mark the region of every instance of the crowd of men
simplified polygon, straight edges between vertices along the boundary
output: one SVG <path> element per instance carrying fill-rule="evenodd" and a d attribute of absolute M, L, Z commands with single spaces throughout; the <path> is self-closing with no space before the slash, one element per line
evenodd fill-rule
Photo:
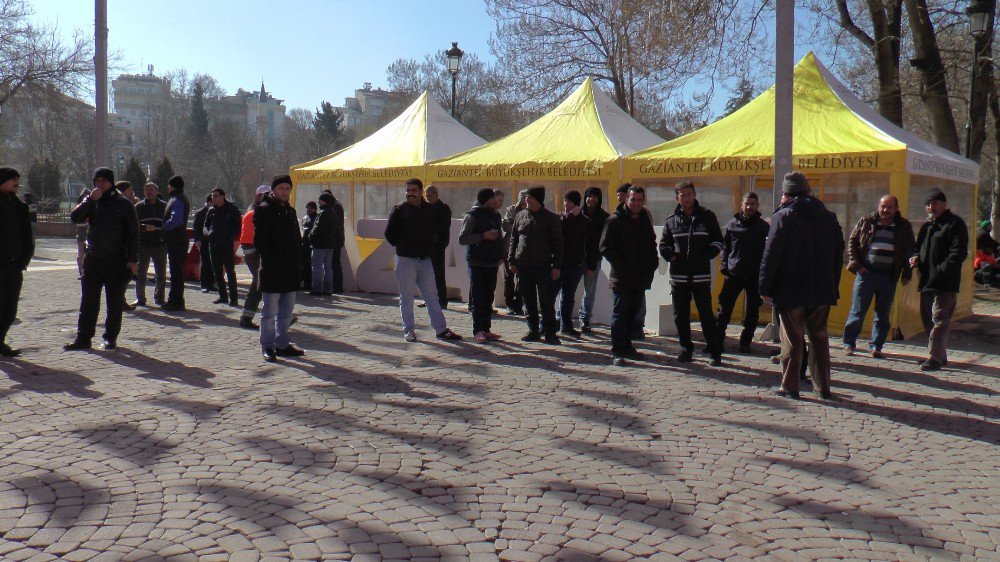
<path fill-rule="evenodd" d="M 651 288 L 661 258 L 667 263 L 681 362 L 694 361 L 690 308 L 694 300 L 710 365 L 722 364 L 725 334 L 739 294 L 746 294 L 738 352 L 750 354 L 761 304 L 773 305 L 780 325 L 782 380 L 777 395 L 799 398 L 799 376 L 805 356 L 817 395 L 830 398 L 829 311 L 836 303 L 846 246 L 838 218 L 813 194 L 805 175 L 794 171 L 783 178 L 781 203 L 769 223 L 761 217 L 757 195 L 749 192 L 724 228 L 712 211 L 699 205 L 695 186 L 687 180 L 674 186 L 676 208 L 667 218 L 658 241 L 644 188 L 625 183 L 617 191 L 618 207 L 605 212 L 600 188 L 565 192 L 563 213 L 548 210 L 544 186 L 529 187 L 506 209 L 501 190 L 480 189 L 475 205 L 463 215 L 459 244 L 466 246 L 474 340 L 484 344 L 502 337 L 492 331 L 493 300 L 501 267 L 508 314 L 524 315 L 528 328 L 521 341 L 560 345 L 561 338 L 590 333 L 601 261 L 607 259 L 613 300 L 610 339 L 613 365 L 644 359 L 633 343 L 644 336 L 645 292 Z M 238 325 L 258 331 L 264 361 L 306 353 L 289 339 L 297 291 L 320 297 L 343 292 L 344 208 L 328 190 L 307 204 L 301 222 L 290 203 L 292 178 L 280 175 L 256 189 L 254 203 L 242 214 L 220 188 L 213 189 L 194 216 L 194 239 L 202 257 L 203 291 L 218 290 L 217 304 L 239 307 L 235 246 L 239 245 L 252 280 Z M 147 305 L 145 289 L 150 261 L 154 269 L 153 301 L 167 312 L 185 312 L 184 267 L 189 248 L 187 228 L 192 209 L 180 175 L 168 179 L 168 201 L 161 200 L 157 184 L 147 181 L 140 201 L 127 182 L 115 182 L 113 170 L 100 167 L 70 216 L 85 232 L 80 259 L 81 300 L 76 337 L 65 350 L 91 349 L 103 291 L 107 309 L 101 348 L 116 349 L 124 310 Z M 859 219 L 846 244 L 847 269 L 855 275 L 851 310 L 842 334 L 845 354 L 854 355 L 865 315 L 874 300 L 875 316 L 868 352 L 882 359 L 897 281 L 908 284 L 914 269 L 918 270 L 921 319 L 929 334 L 928 355 L 920 369 L 936 370 L 947 364 L 947 335 L 961 283 L 961 266 L 969 253 L 966 224 L 948 209 L 946 194 L 935 188 L 925 198 L 927 218 L 916 237 L 893 195 L 882 196 L 874 212 Z M 461 340 L 442 314 L 448 302 L 444 263 L 452 213 L 435 188 L 415 179 L 406 181 L 404 199 L 390 211 L 384 239 L 395 248 L 403 338 L 417 342 L 414 297 L 420 293 L 437 339 Z M 0 166 L 0 355 L 14 357 L 20 354 L 5 341 L 16 314 L 23 276 L 35 249 L 29 209 L 17 196 L 20 176 L 15 169 Z M 712 304 L 713 259 L 720 257 L 722 284 L 717 310 Z M 135 300 L 128 304 L 124 294 L 131 279 L 136 279 Z M 582 280 L 583 298 L 577 311 L 575 296 Z M 252 321 L 262 302 L 261 323 Z"/>

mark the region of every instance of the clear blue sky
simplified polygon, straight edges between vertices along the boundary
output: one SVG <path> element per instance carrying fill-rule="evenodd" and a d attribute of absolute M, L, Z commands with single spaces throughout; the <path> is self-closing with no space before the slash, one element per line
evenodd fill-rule
<path fill-rule="evenodd" d="M 385 69 L 397 58 L 423 59 L 425 54 L 448 48 L 456 40 L 464 51 L 476 53 L 481 59 L 492 60 L 487 43 L 494 25 L 481 0 L 282 0 L 108 0 L 109 48 L 120 53 L 125 71 L 143 74 L 150 63 L 158 75 L 184 67 L 190 74 L 205 73 L 212 75 L 231 94 L 239 88 L 257 90 L 262 78 L 268 90 L 290 108 L 315 109 L 324 99 L 338 105 L 365 82 L 385 87 Z M 35 13 L 34 22 L 57 24 L 63 36 L 76 29 L 93 38 L 94 3 L 87 0 L 27 0 Z"/>

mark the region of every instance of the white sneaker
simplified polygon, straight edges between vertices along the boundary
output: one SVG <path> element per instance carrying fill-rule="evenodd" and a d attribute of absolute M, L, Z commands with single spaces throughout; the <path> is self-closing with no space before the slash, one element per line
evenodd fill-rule
<path fill-rule="evenodd" d="M 411 343 L 417 341 L 417 339 L 414 332 L 410 331 L 406 331 L 405 333 L 404 331 L 404 340 Z"/>

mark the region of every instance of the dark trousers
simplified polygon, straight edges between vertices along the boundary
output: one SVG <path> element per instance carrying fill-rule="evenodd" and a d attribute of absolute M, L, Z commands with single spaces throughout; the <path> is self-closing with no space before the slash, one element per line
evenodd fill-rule
<path fill-rule="evenodd" d="M 672 287 L 673 313 L 679 340 L 682 348 L 692 352 L 694 347 L 691 337 L 690 316 L 690 305 L 693 298 L 697 308 L 704 337 L 710 354 L 714 355 L 719 354 L 719 342 L 716 336 L 716 320 L 713 313 L 712 306 L 711 287 L 710 283 L 688 284 L 678 283 Z"/>
<path fill-rule="evenodd" d="M 145 290 L 150 262 L 153 263 L 155 280 L 154 291 L 154 303 L 163 304 L 165 297 L 167 250 L 165 246 L 144 246 L 140 245 L 138 253 L 138 267 L 136 279 L 136 293 L 137 301 L 142 304 L 146 304 L 146 297 Z"/>
<path fill-rule="evenodd" d="M 124 258 L 99 258 L 89 254 L 84 259 L 84 271 L 82 281 L 82 296 L 78 321 L 77 340 L 88 341 L 94 337 L 100 308 L 100 303 L 102 288 L 105 295 L 107 310 L 103 339 L 113 342 L 117 340 L 121 329 L 124 295 L 130 275 Z"/>
<path fill-rule="evenodd" d="M 491 331 L 492 304 L 497 282 L 498 267 L 469 266 L 470 282 L 470 293 L 469 297 L 472 308 L 473 326 L 473 334 Z"/>
<path fill-rule="evenodd" d="M 333 281 L 333 287 L 332 292 L 338 294 L 344 292 L 343 279 L 343 273 L 341 263 L 342 248 L 338 247 L 333 250 L 333 261 L 332 265 Z"/>
<path fill-rule="evenodd" d="M 554 332 L 559 328 L 555 313 L 555 301 L 557 286 L 551 275 L 552 268 L 546 266 L 522 267 L 518 268 L 518 286 L 526 311 L 527 322 L 530 330 L 534 332 L 539 332 L 539 315 L 541 315 L 542 329 L 546 332 Z"/>
<path fill-rule="evenodd" d="M 732 277 L 725 277 L 719 297 L 719 303 L 717 323 L 717 332 L 720 344 L 725 338 L 728 325 L 738 297 L 741 291 L 745 291 L 745 299 L 743 329 L 740 338 L 740 346 L 750 346 L 758 323 L 760 307 L 762 303 L 758 288 L 758 283 L 756 279 L 749 280 Z"/>
<path fill-rule="evenodd" d="M 612 352 L 614 356 L 619 357 L 623 356 L 635 350 L 632 340 L 633 323 L 644 299 L 645 290 L 641 288 L 618 288 L 613 290 L 613 305 L 611 325 L 611 332 Z"/>
<path fill-rule="evenodd" d="M 227 243 L 218 244 L 212 243 L 209 247 L 209 254 L 220 297 L 222 299 L 227 300 L 232 303 L 238 302 L 238 292 L 234 260 L 235 257 L 232 243 L 226 244 Z"/>
<path fill-rule="evenodd" d="M 304 290 L 313 290 L 312 273 L 312 249 L 311 244 L 303 243 L 300 254 L 300 268 L 302 272 L 302 276 L 300 281 L 301 285 Z M 316 289 L 321 290 L 322 288 Z"/>
<path fill-rule="evenodd" d="M 519 292 L 516 286 L 516 275 L 510 271 L 508 264 L 504 260 L 504 298 L 506 306 L 509 310 L 518 312 L 523 311 L 523 301 Z"/>
<path fill-rule="evenodd" d="M 561 329 L 565 330 L 573 328 L 573 312 L 575 305 L 575 298 L 576 292 L 584 272 L 584 267 L 564 267 L 560 272 L 559 286 L 561 294 L 560 301 L 560 319 Z"/>
<path fill-rule="evenodd" d="M 807 334 L 809 341 L 808 364 L 814 390 L 823 393 L 830 391 L 830 375 L 831 369 L 827 326 L 830 309 L 829 305 L 787 309 L 777 309 L 781 333 L 781 344 L 782 388 L 793 393 L 798 393 L 805 346 L 804 341 Z"/>
<path fill-rule="evenodd" d="M 5 266 L 0 268 L 0 344 L 4 343 L 8 332 L 16 318 L 20 292 L 23 284 L 23 272 L 18 266 Z"/>
<path fill-rule="evenodd" d="M 258 308 L 262 299 L 262 295 L 259 289 L 258 273 L 260 262 L 259 255 L 255 249 L 244 247 L 244 262 L 251 274 L 252 279 L 243 308 L 242 317 L 252 319 Z"/>
<path fill-rule="evenodd" d="M 173 305 L 184 306 L 185 302 L 184 297 L 184 264 L 188 250 L 188 241 L 186 237 L 170 237 L 167 242 L 167 246 L 170 277 L 170 288 L 167 303 Z"/>
<path fill-rule="evenodd" d="M 200 255 L 200 265 L 199 278 L 200 286 L 205 289 L 216 289 L 216 277 L 210 254 L 210 246 L 207 241 L 203 239 L 200 243 L 199 253 Z"/>
<path fill-rule="evenodd" d="M 430 257 L 433 269 L 440 305 L 443 310 L 447 308 L 448 295 L 445 271 L 445 248 L 434 248 L 431 252 Z"/>

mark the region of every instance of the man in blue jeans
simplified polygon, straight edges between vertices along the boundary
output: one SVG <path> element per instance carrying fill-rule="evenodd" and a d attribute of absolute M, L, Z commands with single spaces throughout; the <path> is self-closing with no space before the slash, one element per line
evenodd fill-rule
<path fill-rule="evenodd" d="M 897 282 L 901 276 L 904 286 L 910 282 L 912 274 L 907 262 L 913 251 L 915 240 L 911 223 L 902 216 L 898 209 L 898 200 L 892 194 L 881 197 L 876 211 L 861 218 L 852 232 L 848 244 L 848 270 L 856 275 L 853 289 L 851 309 L 845 325 L 843 338 L 844 350 L 847 355 L 853 355 L 866 313 L 875 298 L 875 318 L 868 349 L 874 358 L 883 358 L 882 348 L 887 338 L 890 325 L 889 316 L 894 297 Z"/>
<path fill-rule="evenodd" d="M 601 256 L 598 252 L 593 269 L 587 269 L 584 274 L 584 292 L 579 314 L 581 326 L 580 331 L 584 333 L 591 333 L 590 320 L 592 316 L 596 298 L 598 280 L 600 271 Z M 602 201 L 603 195 L 601 189 L 597 187 L 589 187 L 584 193 L 584 201 L 583 214 L 592 221 L 595 237 L 599 242 L 603 232 L 605 224 L 610 214 L 602 208 Z"/>
<path fill-rule="evenodd" d="M 560 218 L 563 231 L 564 249 L 563 268 L 560 274 L 560 302 L 559 315 L 562 334 L 577 338 L 582 334 L 573 327 L 573 313 L 576 292 L 585 271 L 593 273 L 600 259 L 597 238 L 592 221 L 582 211 L 582 195 L 574 189 L 564 195 L 564 212 Z"/>
<path fill-rule="evenodd" d="M 385 235 L 385 240 L 396 248 L 396 275 L 399 288 L 401 315 L 405 342 L 417 342 L 413 309 L 414 295 L 418 289 L 425 303 L 432 326 L 438 338 L 445 340 L 462 340 L 461 336 L 449 329 L 443 314 L 431 257 L 434 245 L 437 213 L 433 207 L 423 199 L 423 182 L 416 178 L 410 178 L 405 185 L 405 201 L 394 206 L 389 215 Z"/>

